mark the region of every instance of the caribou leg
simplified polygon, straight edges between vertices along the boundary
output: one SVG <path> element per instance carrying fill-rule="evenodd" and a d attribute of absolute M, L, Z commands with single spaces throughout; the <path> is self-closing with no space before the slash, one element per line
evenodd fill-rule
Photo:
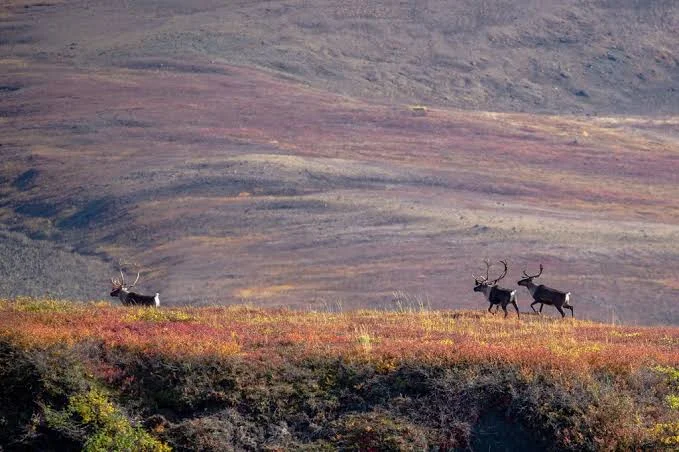
<path fill-rule="evenodd" d="M 561 306 L 555 306 L 556 308 L 562 316 L 563 319 L 565 316 L 565 314 Z"/>
<path fill-rule="evenodd" d="M 515 302 L 517 301 L 513 301 L 510 303 L 512 303 L 517 313 L 517 317 L 520 318 L 520 315 L 517 303 Z"/>

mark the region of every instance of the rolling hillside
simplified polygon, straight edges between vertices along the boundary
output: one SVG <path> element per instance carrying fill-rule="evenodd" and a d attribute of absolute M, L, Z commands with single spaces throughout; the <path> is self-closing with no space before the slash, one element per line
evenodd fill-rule
<path fill-rule="evenodd" d="M 105 298 L 118 258 L 139 262 L 144 270 L 140 290 L 160 293 L 164 305 L 252 302 L 260 305 L 386 307 L 404 296 L 434 307 L 486 308 L 480 295 L 471 293 L 471 272 L 479 272 L 484 257 L 511 261 L 507 285 L 514 285 L 523 269 L 545 264 L 544 283 L 572 291 L 577 317 L 609 321 L 648 324 L 679 324 L 677 265 L 679 261 L 678 183 L 679 156 L 677 7 L 671 2 L 555 2 L 501 1 L 465 2 L 196 2 L 33 2 L 21 0 L 0 5 L 0 296 L 50 294 L 73 299 Z M 519 291 L 519 306 L 527 310 L 529 294 Z"/>

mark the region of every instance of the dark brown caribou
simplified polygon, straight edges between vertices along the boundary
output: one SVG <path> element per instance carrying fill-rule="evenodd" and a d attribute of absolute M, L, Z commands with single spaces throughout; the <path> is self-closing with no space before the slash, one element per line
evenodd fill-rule
<path fill-rule="evenodd" d="M 524 278 L 517 282 L 518 285 L 526 287 L 535 301 L 530 305 L 534 312 L 536 312 L 534 305 L 541 304 L 539 313 L 541 313 L 544 305 L 551 305 L 555 307 L 564 318 L 565 316 L 563 308 L 570 309 L 573 318 L 574 316 L 573 307 L 570 303 L 570 292 L 565 292 L 550 288 L 544 285 L 537 285 L 533 283 L 533 279 L 539 277 L 543 271 L 543 265 L 540 263 L 540 269 L 538 274 L 534 275 L 528 275 L 524 269 Z"/>
<path fill-rule="evenodd" d="M 512 304 L 517 312 L 517 317 L 520 317 L 516 295 L 516 290 L 507 289 L 499 287 L 496 284 L 507 275 L 508 267 L 506 261 L 500 261 L 504 266 L 504 270 L 501 276 L 489 282 L 489 270 L 491 266 L 488 260 L 484 260 L 486 267 L 486 277 L 477 277 L 472 274 L 475 279 L 475 286 L 473 291 L 483 293 L 490 304 L 487 312 L 495 313 L 491 312 L 493 306 L 502 307 L 506 318 L 508 314 L 507 305 Z M 496 307 L 496 312 L 500 309 Z"/>
<path fill-rule="evenodd" d="M 140 276 L 140 272 L 137 272 L 137 276 L 133 284 L 129 286 L 126 285 L 125 279 L 122 268 L 122 263 L 119 264 L 120 279 L 111 278 L 112 290 L 109 296 L 119 298 L 121 302 L 124 306 L 138 305 L 160 307 L 159 294 L 157 292 L 154 296 L 148 295 L 143 295 L 130 291 L 136 284 L 139 280 Z"/>

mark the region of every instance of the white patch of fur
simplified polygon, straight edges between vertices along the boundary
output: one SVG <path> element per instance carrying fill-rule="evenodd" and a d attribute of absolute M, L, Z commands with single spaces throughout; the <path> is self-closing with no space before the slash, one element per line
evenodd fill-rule
<path fill-rule="evenodd" d="M 155 307 L 159 307 L 160 305 L 159 297 L 159 293 L 156 293 L 154 298 L 155 306 Z"/>
<path fill-rule="evenodd" d="M 128 303 L 128 299 L 129 293 L 128 289 L 122 287 L 118 295 L 121 302 L 122 303 L 125 305 Z"/>

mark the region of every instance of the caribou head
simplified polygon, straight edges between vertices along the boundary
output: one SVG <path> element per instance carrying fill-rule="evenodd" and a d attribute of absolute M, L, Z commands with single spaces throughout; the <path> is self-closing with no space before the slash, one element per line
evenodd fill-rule
<path fill-rule="evenodd" d="M 500 261 L 504 266 L 504 270 L 502 274 L 497 278 L 489 282 L 489 270 L 491 265 L 488 259 L 484 259 L 484 263 L 486 266 L 486 275 L 478 277 L 472 273 L 472 277 L 474 277 L 475 281 L 475 286 L 473 290 L 476 292 L 483 292 L 486 290 L 485 288 L 494 286 L 507 275 L 508 267 L 506 261 L 502 260 Z"/>
<path fill-rule="evenodd" d="M 532 280 L 535 278 L 539 278 L 543 271 L 543 266 L 541 263 L 539 266 L 539 271 L 536 275 L 531 275 L 527 274 L 526 270 L 523 271 L 524 278 L 517 282 L 517 284 L 521 286 L 528 287 L 532 284 Z"/>

